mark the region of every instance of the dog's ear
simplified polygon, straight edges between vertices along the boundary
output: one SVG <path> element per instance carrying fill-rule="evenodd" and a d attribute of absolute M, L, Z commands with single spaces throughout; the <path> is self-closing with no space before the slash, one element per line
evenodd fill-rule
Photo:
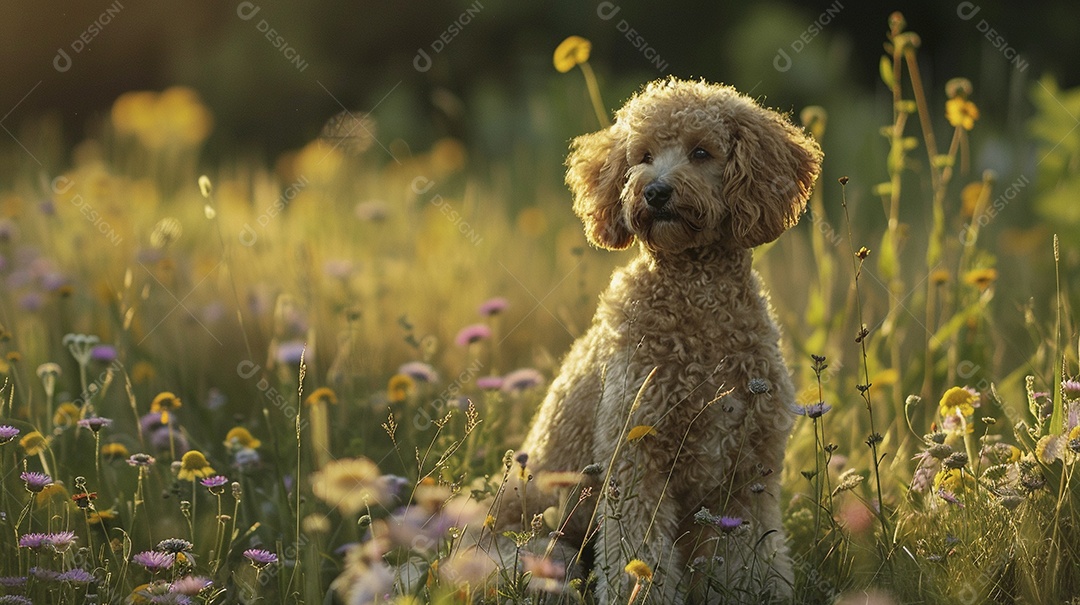
<path fill-rule="evenodd" d="M 622 217 L 620 195 L 625 183 L 628 169 L 626 136 L 618 123 L 606 129 L 574 138 L 566 163 L 568 168 L 565 179 L 574 197 L 573 210 L 583 222 L 588 241 L 595 246 L 611 250 L 623 250 L 633 242 L 633 236 Z"/>
<path fill-rule="evenodd" d="M 756 108 L 744 120 L 733 120 L 731 127 L 731 146 L 724 172 L 723 188 L 731 218 L 732 235 L 741 247 L 750 248 L 775 240 L 782 232 L 798 223 L 820 170 L 822 152 L 816 141 L 796 128 L 783 117 L 773 111 Z"/>

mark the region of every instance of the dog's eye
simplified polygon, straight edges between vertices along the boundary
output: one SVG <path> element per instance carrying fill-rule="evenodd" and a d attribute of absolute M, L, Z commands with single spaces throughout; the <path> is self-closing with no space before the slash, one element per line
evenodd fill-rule
<path fill-rule="evenodd" d="M 653 162 L 653 157 L 650 153 L 646 152 L 643 156 L 641 162 L 645 164 L 652 164 Z"/>
<path fill-rule="evenodd" d="M 692 151 L 690 155 L 691 159 L 698 160 L 703 160 L 708 159 L 712 157 L 710 153 L 706 150 L 702 148 L 698 147 Z"/>

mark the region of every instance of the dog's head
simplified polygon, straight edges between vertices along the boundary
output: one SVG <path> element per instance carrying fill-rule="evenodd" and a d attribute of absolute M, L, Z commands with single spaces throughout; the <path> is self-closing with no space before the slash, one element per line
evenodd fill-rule
<path fill-rule="evenodd" d="M 637 237 L 649 251 L 670 253 L 715 244 L 733 248 L 750 248 L 773 240 L 799 220 L 819 171 L 822 155 L 819 145 L 778 113 L 762 107 L 731 87 L 672 78 L 653 82 L 627 102 L 610 128 L 574 139 L 568 159 L 566 181 L 574 195 L 574 212 L 583 220 L 588 239 L 594 245 L 609 249 L 625 249 Z"/>

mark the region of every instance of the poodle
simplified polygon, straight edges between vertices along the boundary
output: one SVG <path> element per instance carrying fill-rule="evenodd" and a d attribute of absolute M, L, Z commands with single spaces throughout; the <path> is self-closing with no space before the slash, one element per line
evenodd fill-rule
<path fill-rule="evenodd" d="M 592 549 L 598 603 L 626 602 L 630 592 L 644 590 L 649 603 L 752 603 L 791 599 L 793 570 L 782 527 L 780 471 L 793 421 L 794 388 L 779 347 L 780 334 L 757 273 L 751 268 L 752 248 L 772 241 L 798 222 L 820 169 L 822 153 L 817 143 L 782 116 L 728 86 L 670 78 L 649 83 L 618 111 L 613 126 L 572 141 L 566 179 L 590 244 L 603 249 L 623 250 L 638 242 L 638 255 L 615 273 L 600 300 L 591 328 L 573 344 L 537 413 L 518 458 L 522 482 L 507 491 L 517 493 L 516 521 L 536 526 L 538 513 L 557 503 L 524 484 L 538 474 L 579 472 L 590 489 L 559 509 L 565 514 L 555 535 L 575 553 L 585 541 Z M 652 577 L 644 589 L 630 572 Z"/>

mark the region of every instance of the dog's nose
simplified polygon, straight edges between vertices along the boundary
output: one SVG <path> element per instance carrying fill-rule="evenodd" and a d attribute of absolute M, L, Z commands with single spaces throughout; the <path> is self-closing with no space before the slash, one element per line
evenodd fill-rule
<path fill-rule="evenodd" d="M 644 187 L 644 197 L 649 206 L 656 208 L 663 207 L 670 199 L 673 190 L 671 186 L 665 183 L 655 181 Z"/>

